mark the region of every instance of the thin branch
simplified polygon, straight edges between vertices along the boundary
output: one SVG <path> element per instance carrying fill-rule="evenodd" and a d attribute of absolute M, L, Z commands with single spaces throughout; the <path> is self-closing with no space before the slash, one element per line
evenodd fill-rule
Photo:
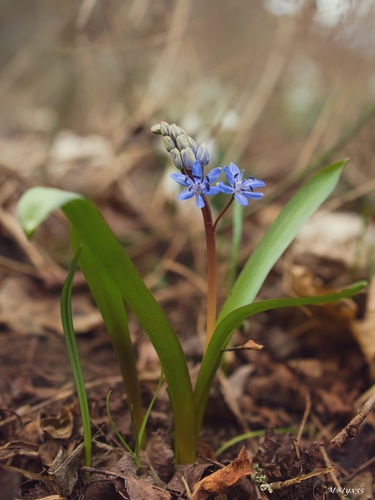
<path fill-rule="evenodd" d="M 356 437 L 359 431 L 359 427 L 364 421 L 367 417 L 369 413 L 375 406 L 375 392 L 358 411 L 356 416 L 331 440 L 331 443 L 338 447 L 342 446 L 348 439 L 352 439 Z"/>

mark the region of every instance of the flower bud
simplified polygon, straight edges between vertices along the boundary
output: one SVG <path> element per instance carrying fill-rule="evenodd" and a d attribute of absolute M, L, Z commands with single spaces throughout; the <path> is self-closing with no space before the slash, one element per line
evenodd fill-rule
<path fill-rule="evenodd" d="M 181 153 L 182 162 L 185 169 L 190 170 L 192 169 L 196 161 L 196 158 L 191 148 L 190 147 L 182 150 Z"/>
<path fill-rule="evenodd" d="M 208 149 L 205 143 L 202 143 L 199 147 L 197 151 L 196 156 L 197 161 L 200 161 L 202 167 L 207 166 L 210 160 L 210 156 L 208 150 Z"/>
<path fill-rule="evenodd" d="M 175 147 L 176 149 L 176 145 L 172 138 L 169 136 L 163 136 L 163 141 L 165 149 L 170 153 Z"/>
<path fill-rule="evenodd" d="M 193 150 L 194 154 L 197 152 L 197 144 L 193 138 L 189 136 L 188 137 L 189 147 Z"/>
<path fill-rule="evenodd" d="M 172 160 L 175 166 L 180 170 L 181 170 L 185 167 L 183 165 L 180 151 L 176 148 L 170 151 L 170 154 L 172 158 Z"/>
<path fill-rule="evenodd" d="M 186 135 L 187 135 L 185 131 L 180 127 L 175 124 L 173 124 L 169 126 L 169 134 L 172 138 L 172 139 L 176 141 L 177 136 L 181 134 Z"/>
<path fill-rule="evenodd" d="M 151 132 L 158 135 L 161 135 L 162 131 L 161 133 L 161 126 L 160 124 L 156 124 L 151 127 Z"/>
<path fill-rule="evenodd" d="M 163 136 L 167 136 L 170 135 L 169 132 L 169 124 L 167 122 L 163 121 L 162 121 L 160 125 L 161 129 L 161 133 Z"/>
<path fill-rule="evenodd" d="M 186 148 L 189 148 L 190 146 L 187 135 L 181 134 L 177 136 L 176 141 L 177 146 L 180 151 L 181 151 Z"/>

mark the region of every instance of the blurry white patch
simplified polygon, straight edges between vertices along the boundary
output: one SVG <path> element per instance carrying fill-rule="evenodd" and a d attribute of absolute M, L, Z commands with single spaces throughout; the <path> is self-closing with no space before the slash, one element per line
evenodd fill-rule
<path fill-rule="evenodd" d="M 305 112 L 310 110 L 310 109 L 316 101 L 320 93 L 320 81 L 321 79 L 316 64 L 310 58 L 300 58 L 295 62 L 291 68 L 290 79 L 290 83 L 286 90 L 286 97 L 289 107 L 296 112 Z"/>
<path fill-rule="evenodd" d="M 171 201 L 178 201 L 177 198 L 178 195 L 184 188 L 173 180 L 170 176 L 173 173 L 178 173 L 178 170 L 174 167 L 171 166 L 166 169 L 161 177 L 159 186 L 163 194 L 164 199 Z"/>
<path fill-rule="evenodd" d="M 86 195 L 93 196 L 102 192 L 112 181 L 112 176 L 109 171 L 109 167 L 114 164 L 114 153 L 111 143 L 105 138 L 99 135 L 79 136 L 71 131 L 62 131 L 57 136 L 50 149 L 47 170 L 49 182 L 63 189 L 74 190 Z"/>
<path fill-rule="evenodd" d="M 230 110 L 224 114 L 221 124 L 221 128 L 226 131 L 234 131 L 238 128 L 239 120 L 239 116 L 236 110 L 232 109 Z"/>
<path fill-rule="evenodd" d="M 305 3 L 305 0 L 265 0 L 264 3 L 267 10 L 274 14 L 279 16 L 283 15 L 292 16 L 298 13 L 301 9 Z"/>
<path fill-rule="evenodd" d="M 351 0 L 317 0 L 317 9 L 316 21 L 323 26 L 328 27 L 333 27 L 337 26 L 342 19 L 347 15 L 350 10 L 351 6 Z"/>
<path fill-rule="evenodd" d="M 90 159 L 92 166 L 100 166 L 109 159 L 112 153 L 112 149 L 108 140 L 98 135 L 92 135 L 84 137 L 76 135 L 74 132 L 68 131 L 62 131 L 57 136 L 50 150 L 50 156 L 52 161 L 62 163 Z"/>
<path fill-rule="evenodd" d="M 293 245 L 293 254 L 296 255 L 304 253 L 308 253 L 327 258 L 343 262 L 349 269 L 360 260 L 359 264 L 366 265 L 369 251 L 373 246 L 375 242 L 375 230 L 372 226 L 365 228 L 364 221 L 362 217 L 358 214 L 353 212 L 335 212 L 331 213 L 317 213 L 300 231 Z M 360 255 L 357 254 L 359 249 L 361 250 Z"/>

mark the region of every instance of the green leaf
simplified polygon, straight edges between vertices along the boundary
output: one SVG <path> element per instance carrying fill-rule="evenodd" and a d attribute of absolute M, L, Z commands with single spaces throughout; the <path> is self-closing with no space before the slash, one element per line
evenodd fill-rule
<path fill-rule="evenodd" d="M 83 198 L 79 195 L 74 193 L 52 188 L 36 187 L 25 192 L 19 201 L 17 208 L 18 217 L 26 234 L 29 238 L 33 237 L 36 230 L 39 226 L 55 209 L 60 208 L 67 203 L 74 200 Z"/>
<path fill-rule="evenodd" d="M 84 444 L 85 466 L 90 467 L 91 463 L 92 442 L 91 441 L 91 428 L 87 395 L 75 335 L 72 317 L 71 296 L 72 298 L 72 286 L 74 277 L 78 264 L 79 254 L 73 260 L 71 269 L 67 277 L 62 290 L 60 304 L 61 315 L 63 330 L 74 379 L 77 391 L 78 400 L 81 414 L 83 428 Z"/>
<path fill-rule="evenodd" d="M 226 346 L 232 335 L 234 330 L 241 324 L 243 320 L 257 313 L 277 308 L 314 305 L 330 303 L 353 295 L 357 293 L 367 286 L 367 282 L 362 281 L 355 284 L 338 292 L 315 296 L 295 298 L 283 298 L 260 301 L 236 309 L 230 313 L 218 323 L 204 356 L 198 378 L 195 393 L 198 429 L 202 420 L 209 392 L 213 382 L 217 369 L 219 368 L 222 355 L 222 351 Z"/>
<path fill-rule="evenodd" d="M 285 206 L 275 221 L 267 231 L 242 270 L 220 312 L 218 322 L 232 311 L 253 301 L 272 267 L 295 237 L 303 225 L 315 212 L 336 186 L 346 160 L 334 163 L 323 169 L 317 174 L 310 178 Z"/>
<path fill-rule="evenodd" d="M 98 211 L 92 203 L 78 195 L 49 188 L 32 188 L 24 194 L 19 203 L 18 212 L 20 220 L 27 234 L 32 235 L 40 223 L 57 207 L 61 207 L 85 246 L 93 253 L 110 280 L 118 289 L 126 302 L 136 315 L 157 352 L 167 384 L 175 422 L 176 459 L 180 463 L 191 463 L 195 460 L 196 446 L 196 434 L 194 401 L 192 388 L 184 353 L 175 333 L 164 313 L 146 286 L 129 258 Z"/>
<path fill-rule="evenodd" d="M 73 227 L 71 231 L 71 236 L 72 246 L 76 255 L 79 251 L 79 260 L 80 268 L 84 275 L 100 312 L 102 316 L 108 333 L 109 333 L 114 351 L 119 365 L 127 398 L 128 406 L 133 408 L 134 421 L 139 432 L 141 428 L 143 419 L 143 412 L 133 347 L 128 326 L 127 315 L 123 298 L 119 290 L 109 277 L 105 270 L 97 259 L 95 255 L 85 244 Z"/>

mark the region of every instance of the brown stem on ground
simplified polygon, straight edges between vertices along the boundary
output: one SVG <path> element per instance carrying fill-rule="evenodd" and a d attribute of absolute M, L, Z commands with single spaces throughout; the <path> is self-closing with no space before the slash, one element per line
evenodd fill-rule
<path fill-rule="evenodd" d="M 375 406 L 375 392 L 358 411 L 356 416 L 331 440 L 331 443 L 338 447 L 342 446 L 348 439 L 352 439 L 356 437 L 359 431 L 360 426 L 367 417 L 372 408 Z"/>

